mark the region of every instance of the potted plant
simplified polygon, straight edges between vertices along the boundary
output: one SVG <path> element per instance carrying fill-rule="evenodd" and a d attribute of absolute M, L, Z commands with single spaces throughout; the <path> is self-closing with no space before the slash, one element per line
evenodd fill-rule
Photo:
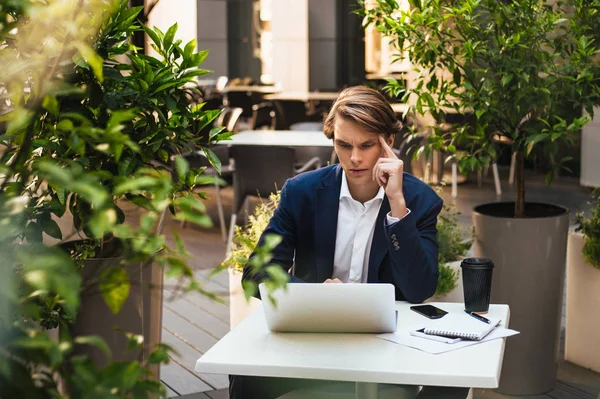
<path fill-rule="evenodd" d="M 569 361 L 596 372 L 600 372 L 600 338 L 598 332 L 599 325 L 594 318 L 589 315 L 595 313 L 600 302 L 600 238 L 600 192 L 595 190 L 590 217 L 586 218 L 582 211 L 577 214 L 575 231 L 569 233 L 567 252 L 567 276 L 565 350 L 565 360 Z"/>
<path fill-rule="evenodd" d="M 56 397 L 67 392 L 70 397 L 144 397 L 165 393 L 158 379 L 159 364 L 167 362 L 170 348 L 160 343 L 163 271 L 186 290 L 202 290 L 186 261 L 188 254 L 176 233 L 174 246 L 169 246 L 162 229 L 168 210 L 178 219 L 209 225 L 202 201 L 204 194 L 192 191 L 196 185 L 214 182 L 216 178 L 202 175 L 202 169 L 191 169 L 179 153 L 202 149 L 215 168 L 220 169 L 219 159 L 206 149 L 195 134 L 217 117 L 220 111 L 207 111 L 189 102 L 195 77 L 210 72 L 199 68 L 209 51 L 196 52 L 195 40 L 183 45 L 175 39 L 176 25 L 163 32 L 140 25 L 136 20 L 143 7 L 128 8 L 127 1 L 47 2 L 23 0 L 0 6 L 0 100 L 3 107 L 0 161 L 0 249 L 3 256 L 0 280 L 0 339 L 3 348 L 0 387 L 1 397 Z M 147 33 L 160 58 L 143 55 L 128 42 L 133 33 Z M 221 128 L 214 128 L 207 139 L 211 144 L 230 135 Z M 58 341 L 53 341 L 42 329 L 61 326 Z M 84 238 L 58 247 L 49 246 L 49 236 L 60 241 Z M 76 236 L 63 236 L 61 225 L 69 222 Z M 105 342 L 121 341 L 113 348 Z M 96 357 L 89 347 L 99 350 Z"/>
<path fill-rule="evenodd" d="M 223 268 L 227 268 L 229 274 L 230 306 L 230 328 L 234 328 L 238 324 L 260 305 L 260 301 L 252 295 L 256 291 L 256 287 L 244 287 L 242 283 L 242 276 L 243 270 L 249 259 L 251 254 L 257 250 L 256 247 L 263 232 L 267 226 L 273 214 L 279 203 L 281 193 L 277 192 L 270 195 L 269 199 L 260 203 L 255 209 L 252 215 L 249 215 L 247 226 L 235 226 L 234 236 L 232 246 L 229 253 L 221 266 Z M 273 248 L 277 245 L 279 241 L 267 240 L 267 248 Z"/>
<path fill-rule="evenodd" d="M 444 204 L 442 212 L 438 217 L 437 228 L 437 237 L 439 249 L 438 256 L 438 266 L 439 272 L 438 283 L 435 294 L 430 301 L 453 302 L 464 302 L 464 295 L 462 279 L 462 274 L 460 266 L 461 260 L 466 254 L 471 246 L 472 242 L 467 239 L 467 235 L 464 230 L 459 224 L 457 218 L 459 214 L 456 210 L 454 204 L 448 205 Z"/>
<path fill-rule="evenodd" d="M 575 0 L 549 2 L 538 0 L 517 1 L 473 0 L 462 1 L 434 0 L 409 0 L 409 7 L 400 10 L 396 1 L 379 0 L 362 3 L 367 23 L 372 23 L 393 42 L 402 58 L 404 53 L 414 67 L 412 89 L 405 93 L 418 113 L 430 113 L 436 121 L 426 145 L 416 152 L 444 151 L 457 158 L 461 171 L 479 169 L 497 159 L 506 142 L 516 159 L 516 195 L 514 201 L 480 205 L 473 212 L 475 256 L 489 257 L 495 262 L 492 301 L 511 305 L 511 327 L 522 332 L 518 338 L 507 343 L 499 391 L 509 394 L 538 394 L 552 390 L 555 386 L 559 317 L 562 298 L 569 211 L 559 205 L 525 202 L 525 160 L 534 156 L 554 164 L 546 176 L 549 183 L 554 171 L 569 159 L 554 159 L 559 143 L 568 143 L 590 118 L 581 109 L 592 115 L 592 107 L 599 99 L 599 78 L 594 28 L 598 24 L 600 2 Z M 449 129 L 438 128 L 449 113 L 468 115 Z"/>

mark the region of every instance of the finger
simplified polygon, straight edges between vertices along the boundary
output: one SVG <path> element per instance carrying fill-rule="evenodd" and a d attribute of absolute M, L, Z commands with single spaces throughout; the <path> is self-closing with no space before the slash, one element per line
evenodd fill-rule
<path fill-rule="evenodd" d="M 326 279 L 324 282 L 324 284 L 327 284 L 332 282 L 332 280 L 330 279 Z"/>
<path fill-rule="evenodd" d="M 384 137 L 384 135 L 380 134 L 379 136 L 378 134 L 379 140 L 381 145 L 384 150 L 384 154 L 388 157 L 394 159 L 398 159 L 394 152 L 392 150 L 388 143 L 386 141 Z"/>
<path fill-rule="evenodd" d="M 377 183 L 380 187 L 385 186 L 386 182 L 387 184 L 387 179 L 385 171 L 381 168 L 381 167 L 377 166 L 374 169 L 374 176 L 373 180 L 377 182 Z"/>
<path fill-rule="evenodd" d="M 336 278 L 332 280 L 333 283 L 337 283 L 339 284 L 343 282 L 337 278 Z"/>
<path fill-rule="evenodd" d="M 380 186 L 384 185 L 380 178 L 381 174 L 381 173 L 379 165 L 377 163 L 373 169 L 372 175 L 373 173 L 372 180 L 374 181 Z"/>

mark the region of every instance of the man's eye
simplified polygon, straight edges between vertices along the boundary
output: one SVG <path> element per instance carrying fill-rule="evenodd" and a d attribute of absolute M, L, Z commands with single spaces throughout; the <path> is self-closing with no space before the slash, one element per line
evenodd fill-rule
<path fill-rule="evenodd" d="M 351 148 L 351 145 L 346 143 L 338 143 L 339 146 L 343 148 Z"/>
<path fill-rule="evenodd" d="M 375 144 L 369 143 L 367 144 L 363 144 L 361 147 L 364 149 L 372 147 Z"/>

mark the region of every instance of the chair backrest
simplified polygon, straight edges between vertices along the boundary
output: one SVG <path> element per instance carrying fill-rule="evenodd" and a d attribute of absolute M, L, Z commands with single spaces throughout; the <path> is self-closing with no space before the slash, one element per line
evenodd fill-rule
<path fill-rule="evenodd" d="M 235 132 L 236 126 L 243 112 L 242 108 L 236 107 L 226 107 L 216 119 L 215 118 L 214 126 L 221 126 L 225 127 L 227 131 L 231 132 Z"/>
<path fill-rule="evenodd" d="M 275 112 L 273 104 L 269 102 L 264 102 L 257 104 L 253 105 L 252 110 L 253 110 L 252 117 L 250 123 L 250 129 L 255 130 L 264 127 L 271 129 L 275 129 Z"/>
<path fill-rule="evenodd" d="M 230 91 L 225 94 L 225 102 L 226 106 L 231 107 L 239 107 L 243 109 L 242 117 L 250 117 L 252 114 L 252 107 L 255 102 L 255 100 L 251 92 L 243 91 Z"/>
<path fill-rule="evenodd" d="M 306 111 L 306 106 L 304 102 L 299 100 L 274 100 L 273 102 L 276 112 L 276 130 L 288 130 L 292 124 L 305 121 L 307 120 Z"/>
<path fill-rule="evenodd" d="M 271 146 L 248 146 L 236 145 L 231 147 L 231 155 L 235 162 L 234 183 L 234 213 L 239 210 L 247 196 L 259 196 L 266 199 L 272 193 L 282 188 L 286 180 L 294 175 L 294 151 L 292 148 Z"/>

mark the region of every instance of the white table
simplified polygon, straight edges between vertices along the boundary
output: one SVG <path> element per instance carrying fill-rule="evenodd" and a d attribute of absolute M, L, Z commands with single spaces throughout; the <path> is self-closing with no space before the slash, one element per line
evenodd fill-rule
<path fill-rule="evenodd" d="M 266 325 L 263 309 L 260 307 L 225 336 L 197 361 L 195 368 L 197 372 L 240 375 L 316 379 L 357 382 L 368 387 L 366 391 L 374 393 L 372 397 L 377 397 L 377 383 L 436 386 L 493 388 L 498 387 L 505 344 L 504 338 L 437 355 L 433 355 L 411 348 L 376 338 L 374 334 L 326 334 L 270 333 Z M 398 328 L 423 323 L 424 318 L 409 309 L 410 303 L 397 301 Z M 488 317 L 501 317 L 503 327 L 508 324 L 510 313 L 507 305 L 491 305 Z M 464 312 L 464 303 L 431 303 L 449 312 Z"/>
<path fill-rule="evenodd" d="M 310 101 L 335 101 L 338 97 L 340 93 L 334 92 L 279 92 L 281 93 L 265 95 L 267 96 L 263 97 L 267 100 L 295 101 L 309 102 Z"/>
<path fill-rule="evenodd" d="M 324 147 L 333 147 L 333 141 L 327 138 L 322 131 L 263 130 L 246 130 L 233 135 L 230 140 L 226 140 L 219 142 L 219 144 L 230 145 L 261 145 L 299 147 L 307 146 Z"/>
<path fill-rule="evenodd" d="M 253 92 L 257 93 L 266 94 L 276 93 L 281 90 L 273 86 L 249 85 L 242 85 L 240 86 L 227 86 L 221 90 L 222 93 L 237 92 Z"/>

